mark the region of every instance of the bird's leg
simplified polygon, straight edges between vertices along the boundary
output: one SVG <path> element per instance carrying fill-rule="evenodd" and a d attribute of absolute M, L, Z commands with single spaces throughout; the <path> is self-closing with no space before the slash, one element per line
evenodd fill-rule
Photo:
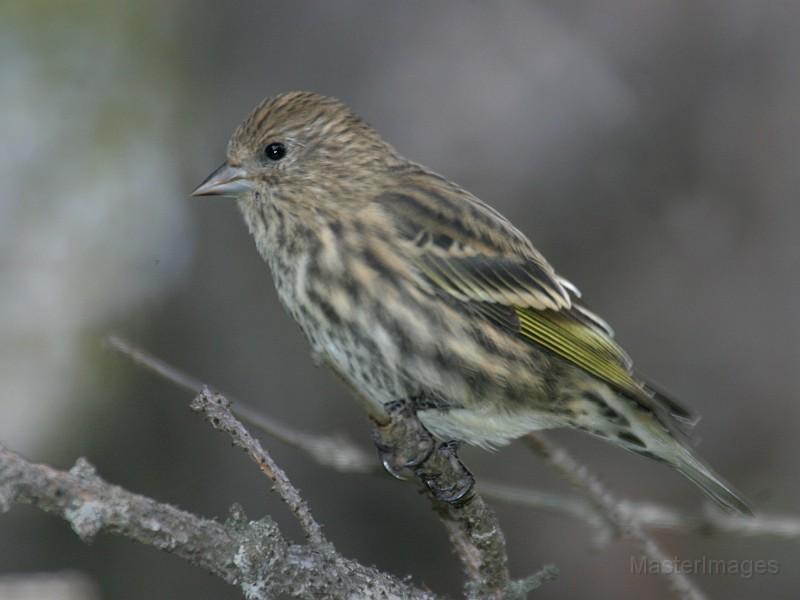
<path fill-rule="evenodd" d="M 385 468 L 390 474 L 399 479 L 406 479 L 413 474 L 413 469 L 424 463 L 434 450 L 436 443 L 432 436 L 422 424 L 415 414 L 414 398 L 392 402 L 384 406 L 389 417 L 388 423 L 378 425 L 374 430 L 373 439 L 378 451 L 381 462 Z"/>
<path fill-rule="evenodd" d="M 450 504 L 460 504 L 467 501 L 471 497 L 475 481 L 473 476 L 457 456 L 458 442 L 452 441 L 437 445 L 433 437 L 415 414 L 420 402 L 413 398 L 393 402 L 384 406 L 389 417 L 389 421 L 376 427 L 372 435 L 382 463 L 388 472 L 398 479 L 406 479 L 413 474 L 420 479 L 437 500 Z"/>
<path fill-rule="evenodd" d="M 471 499 L 475 481 L 474 477 L 457 455 L 458 442 L 451 441 L 440 444 L 423 463 L 414 469 L 415 475 L 420 478 L 437 500 L 454 505 L 461 504 Z"/>

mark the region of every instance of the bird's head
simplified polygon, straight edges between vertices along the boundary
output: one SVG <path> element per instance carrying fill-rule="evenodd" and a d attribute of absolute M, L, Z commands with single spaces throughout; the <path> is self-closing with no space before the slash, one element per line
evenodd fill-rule
<path fill-rule="evenodd" d="M 226 161 L 193 191 L 193 195 L 215 195 L 238 196 L 255 191 L 267 197 L 275 192 L 288 192 L 309 202 L 340 192 L 351 198 L 358 188 L 371 186 L 373 178 L 398 158 L 393 149 L 368 125 L 339 100 L 309 92 L 290 92 L 262 101 L 237 128 L 229 142 Z"/>

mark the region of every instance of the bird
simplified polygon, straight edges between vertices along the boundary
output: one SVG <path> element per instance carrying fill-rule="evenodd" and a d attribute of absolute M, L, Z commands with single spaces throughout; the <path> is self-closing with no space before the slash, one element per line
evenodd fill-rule
<path fill-rule="evenodd" d="M 237 126 L 227 146 L 226 160 L 193 191 L 194 196 L 234 196 L 257 248 L 270 270 L 280 302 L 305 335 L 315 357 L 344 379 L 374 414 L 401 413 L 413 417 L 443 449 L 462 443 L 493 450 L 535 430 L 575 428 L 632 452 L 672 466 L 728 512 L 752 513 L 744 498 L 695 454 L 688 437 L 695 415 L 638 374 L 605 320 L 589 309 L 578 288 L 559 274 L 523 233 L 495 209 L 449 179 L 403 156 L 341 100 L 312 92 L 293 91 L 266 98 Z"/>

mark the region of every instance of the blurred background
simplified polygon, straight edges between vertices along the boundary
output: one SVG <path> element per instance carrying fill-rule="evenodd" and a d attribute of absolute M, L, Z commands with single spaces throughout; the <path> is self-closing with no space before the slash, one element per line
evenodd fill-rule
<path fill-rule="evenodd" d="M 235 500 L 254 518 L 271 513 L 290 537 L 301 539 L 297 528 L 256 467 L 186 408 L 191 397 L 103 347 L 104 336 L 115 331 L 201 379 L 252 403 L 271 415 L 313 432 L 343 431 L 369 448 L 369 425 L 356 404 L 331 374 L 313 367 L 306 344 L 278 303 L 270 278 L 231 200 L 189 198 L 190 191 L 223 159 L 229 133 L 262 97 L 295 88 L 341 97 L 407 155 L 464 185 L 513 220 L 609 321 L 640 368 L 704 416 L 697 429 L 701 453 L 764 512 L 798 512 L 797 434 L 800 417 L 800 257 L 798 196 L 800 132 L 800 3 L 745 1 L 673 3 L 631 1 L 406 3 L 322 2 L 99 0 L 78 2 L 4 1 L 0 12 L 0 442 L 32 459 L 66 468 L 85 455 L 108 481 L 204 515 L 223 518 Z M 334 474 L 279 442 L 265 439 L 343 554 L 457 596 L 461 572 L 440 524 L 412 486 L 388 478 Z M 67 570 L 83 574 L 96 598 L 240 598 L 238 591 L 171 556 L 107 535 L 86 546 L 60 521 L 24 506 L 0 516 L 0 575 Z M 625 540 L 595 551 L 587 525 L 563 517 L 494 502 L 508 539 L 512 573 L 521 577 L 552 561 L 562 573 L 537 598 L 669 597 L 663 579 L 630 574 L 630 558 L 639 551 Z M 669 554 L 685 559 L 778 560 L 782 572 L 758 577 L 697 576 L 698 584 L 713 597 L 787 597 L 800 586 L 799 545 L 785 541 L 664 534 L 657 536 Z M 554 434 L 621 496 L 699 511 L 704 499 L 671 470 L 575 433 Z M 519 445 L 491 454 L 467 450 L 463 456 L 478 478 L 568 493 L 570 487 Z"/>

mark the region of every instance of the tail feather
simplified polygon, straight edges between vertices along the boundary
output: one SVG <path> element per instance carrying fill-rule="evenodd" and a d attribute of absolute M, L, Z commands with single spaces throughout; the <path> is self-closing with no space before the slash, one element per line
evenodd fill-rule
<path fill-rule="evenodd" d="M 655 411 L 659 422 L 670 431 L 673 443 L 662 441 L 662 448 L 667 451 L 660 456 L 675 467 L 677 471 L 703 491 L 723 509 L 746 515 L 753 515 L 752 509 L 739 493 L 710 467 L 695 456 L 690 447 L 689 433 L 699 420 L 698 416 L 651 382 L 648 381 L 643 387 L 660 410 Z"/>
<path fill-rule="evenodd" d="M 723 509 L 746 515 L 754 514 L 748 504 L 736 490 L 694 454 L 689 437 L 689 429 L 698 419 L 691 412 L 663 392 L 648 384 L 641 395 L 636 397 L 618 393 L 610 389 L 594 386 L 568 402 L 566 406 L 572 413 L 570 425 L 610 441 L 631 452 L 667 463 L 702 490 Z"/>
<path fill-rule="evenodd" d="M 676 470 L 697 486 L 722 508 L 729 511 L 752 516 L 753 512 L 749 505 L 735 489 L 709 467 L 692 455 L 687 449 L 683 448 L 680 456 L 673 464 Z"/>

